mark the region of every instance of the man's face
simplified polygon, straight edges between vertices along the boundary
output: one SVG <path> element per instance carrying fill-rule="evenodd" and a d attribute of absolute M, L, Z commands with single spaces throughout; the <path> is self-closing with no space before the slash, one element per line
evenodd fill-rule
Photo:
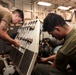
<path fill-rule="evenodd" d="M 13 17 L 13 23 L 16 24 L 20 22 L 21 20 L 22 22 L 22 18 L 20 18 L 19 14 L 14 14 Z"/>
<path fill-rule="evenodd" d="M 57 28 L 54 28 L 52 31 L 48 32 L 50 34 L 57 39 L 62 40 L 64 36 L 63 35 L 61 29 Z"/>

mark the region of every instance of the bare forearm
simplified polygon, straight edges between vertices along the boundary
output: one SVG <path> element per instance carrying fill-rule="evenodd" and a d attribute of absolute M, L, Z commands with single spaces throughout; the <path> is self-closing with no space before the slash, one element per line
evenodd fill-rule
<path fill-rule="evenodd" d="M 12 44 L 17 47 L 21 46 L 20 45 L 19 41 L 15 40 L 14 40 L 6 33 L 4 31 L 2 35 L 0 32 L 0 38 L 1 38 L 6 41 L 10 43 L 11 44 Z"/>
<path fill-rule="evenodd" d="M 10 44 L 15 44 L 15 41 L 5 32 L 0 30 L 0 38 L 6 41 L 12 43 Z"/>
<path fill-rule="evenodd" d="M 7 29 L 8 25 L 3 19 L 0 24 L 0 38 L 10 43 L 11 44 L 13 44 L 18 47 L 20 46 L 20 43 L 18 41 L 14 40 L 7 34 Z"/>
<path fill-rule="evenodd" d="M 52 55 L 46 58 L 48 59 L 46 60 L 50 61 L 54 61 L 54 60 L 56 56 L 57 55 Z"/>

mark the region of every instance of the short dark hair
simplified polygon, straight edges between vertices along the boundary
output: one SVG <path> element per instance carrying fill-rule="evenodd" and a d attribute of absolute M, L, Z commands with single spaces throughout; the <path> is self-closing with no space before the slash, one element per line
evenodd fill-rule
<path fill-rule="evenodd" d="M 23 11 L 19 9 L 14 9 L 16 10 L 12 11 L 12 13 L 19 13 L 20 19 L 21 17 L 23 22 L 24 20 L 24 15 Z"/>
<path fill-rule="evenodd" d="M 49 32 L 53 30 L 55 26 L 64 26 L 66 23 L 64 19 L 59 15 L 54 13 L 49 13 L 45 18 L 43 24 L 43 31 L 48 31 Z"/>

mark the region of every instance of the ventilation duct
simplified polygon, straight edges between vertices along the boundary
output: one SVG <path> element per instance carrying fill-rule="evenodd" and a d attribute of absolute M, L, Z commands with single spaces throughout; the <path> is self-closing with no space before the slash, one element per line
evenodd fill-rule
<path fill-rule="evenodd" d="M 8 8 L 11 9 L 13 5 L 12 4 L 9 0 L 0 0 L 2 2 L 8 5 Z"/>

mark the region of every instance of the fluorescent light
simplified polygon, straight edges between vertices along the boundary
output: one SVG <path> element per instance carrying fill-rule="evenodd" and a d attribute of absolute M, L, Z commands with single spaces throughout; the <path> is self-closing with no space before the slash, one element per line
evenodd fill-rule
<path fill-rule="evenodd" d="M 64 7 L 66 6 L 59 6 L 58 9 L 64 10 L 68 10 L 73 6 Z"/>
<path fill-rule="evenodd" d="M 69 11 L 73 12 L 76 11 L 76 9 L 72 9 Z"/>
<path fill-rule="evenodd" d="M 51 6 L 51 3 L 39 1 L 37 4 L 45 6 Z"/>

